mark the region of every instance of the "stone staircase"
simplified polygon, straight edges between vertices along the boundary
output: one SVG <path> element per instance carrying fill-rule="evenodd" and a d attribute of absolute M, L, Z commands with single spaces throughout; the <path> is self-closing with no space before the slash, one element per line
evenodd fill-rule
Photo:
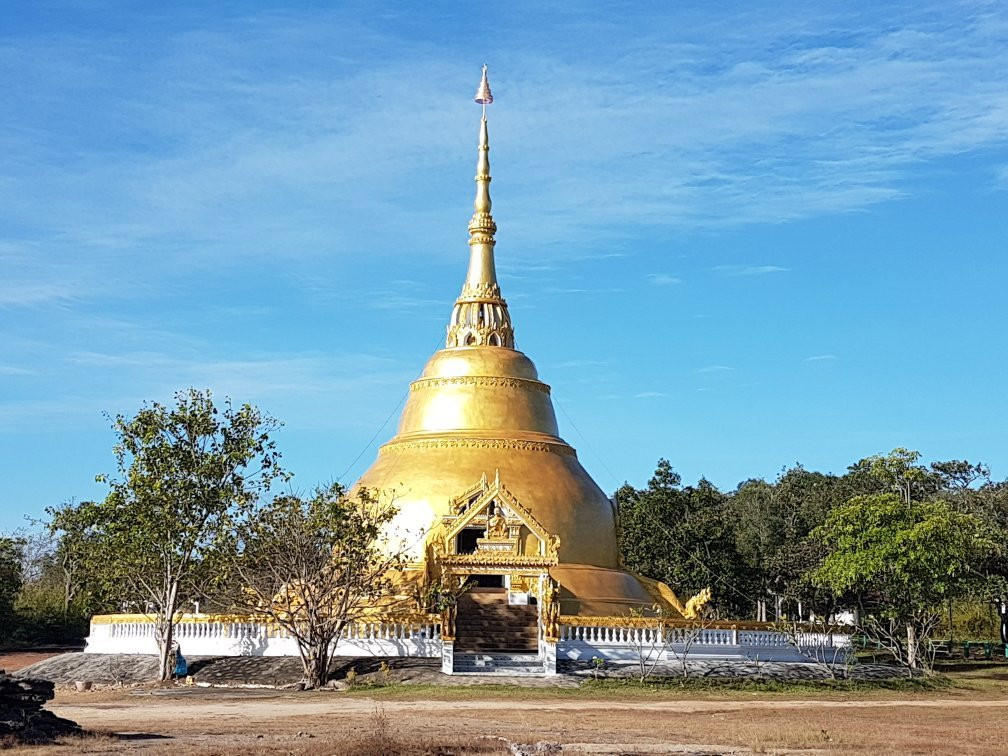
<path fill-rule="evenodd" d="M 484 653 L 503 652 L 538 652 L 538 616 L 537 607 L 533 605 L 509 605 L 505 588 L 484 588 L 469 591 L 459 598 L 456 625 L 455 651 Z"/>
<path fill-rule="evenodd" d="M 535 605 L 508 605 L 507 590 L 502 588 L 478 588 L 460 596 L 456 624 L 456 634 L 453 670 L 461 674 L 544 674 L 543 662 L 538 653 L 538 611 Z"/>
<path fill-rule="evenodd" d="M 544 663 L 537 653 L 469 653 L 463 652 L 454 654 L 453 674 L 496 675 L 534 675 L 541 676 L 545 674 Z"/>

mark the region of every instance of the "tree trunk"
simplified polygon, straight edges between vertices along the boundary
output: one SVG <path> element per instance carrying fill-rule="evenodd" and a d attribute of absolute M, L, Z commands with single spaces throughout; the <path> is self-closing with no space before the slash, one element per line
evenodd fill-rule
<path fill-rule="evenodd" d="M 170 679 L 175 670 L 175 657 L 173 650 L 175 617 L 178 589 L 178 585 L 169 585 L 168 594 L 158 615 L 156 622 L 155 634 L 158 645 L 160 668 L 160 681 L 164 682 Z"/>
<path fill-rule="evenodd" d="M 1008 644 L 1008 597 L 1001 596 L 995 602 L 1000 621 L 1000 638 L 1002 644 Z"/>
<path fill-rule="evenodd" d="M 324 687 L 328 681 L 328 677 L 330 657 L 330 641 L 319 641 L 313 643 L 311 647 L 306 649 L 302 655 L 305 688 L 310 689 L 316 689 Z"/>
<path fill-rule="evenodd" d="M 913 670 L 918 668 L 917 649 L 917 644 L 916 629 L 912 621 L 908 621 L 906 625 L 907 639 L 907 664 L 910 669 Z"/>
<path fill-rule="evenodd" d="M 163 613 L 158 619 L 155 634 L 158 645 L 159 661 L 159 680 L 163 682 L 169 680 L 174 671 L 174 657 L 172 651 L 174 624 L 171 614 L 166 617 Z"/>
<path fill-rule="evenodd" d="M 66 624 L 68 616 L 71 597 L 71 580 L 69 571 L 67 570 L 65 562 L 61 562 L 64 580 L 63 581 L 64 594 L 63 599 L 63 618 L 64 624 Z"/>

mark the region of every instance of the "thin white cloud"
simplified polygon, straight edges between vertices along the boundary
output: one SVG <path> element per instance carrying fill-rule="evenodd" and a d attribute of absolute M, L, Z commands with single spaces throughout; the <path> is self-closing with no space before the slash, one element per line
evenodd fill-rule
<path fill-rule="evenodd" d="M 682 279 L 666 274 L 649 274 L 648 278 L 651 284 L 661 286 L 673 285 L 682 283 Z"/>
<path fill-rule="evenodd" d="M 608 365 L 608 362 L 597 360 L 570 360 L 548 365 L 548 367 L 552 369 L 575 368 L 595 367 Z"/>
<path fill-rule="evenodd" d="M 1002 189 L 1008 189 L 1008 163 L 994 168 L 994 178 L 996 187 Z"/>
<path fill-rule="evenodd" d="M 84 292 L 75 289 L 71 286 L 54 281 L 48 282 L 20 282 L 8 280 L 0 285 L 0 308 L 27 307 L 52 304 L 63 304 L 71 302 L 80 297 Z"/>
<path fill-rule="evenodd" d="M 622 288 L 605 288 L 599 289 L 571 287 L 550 287 L 543 290 L 543 293 L 548 295 L 553 294 L 603 294 L 620 293 L 624 291 Z"/>
<path fill-rule="evenodd" d="M 371 309 L 407 312 L 422 309 L 442 308 L 446 311 L 445 316 L 450 310 L 450 303 L 440 299 L 404 296 L 403 294 L 375 292 L 365 297 L 365 306 Z"/>
<path fill-rule="evenodd" d="M 700 374 L 706 374 L 726 372 L 735 370 L 734 367 L 719 365 L 712 365 L 696 369 L 694 372 Z"/>
<path fill-rule="evenodd" d="M 784 267 L 773 265 L 719 265 L 712 269 L 720 275 L 731 276 L 758 276 L 788 271 L 789 269 Z"/>
<path fill-rule="evenodd" d="M 345 397 L 370 397 L 383 392 L 398 395 L 415 375 L 416 365 L 406 366 L 396 359 L 371 354 L 353 353 L 329 354 L 315 353 L 249 354 L 234 358 L 207 355 L 207 346 L 191 349 L 180 339 L 169 353 L 150 350 L 94 351 L 79 350 L 66 354 L 61 361 L 50 357 L 46 378 L 58 380 L 57 388 L 47 397 L 7 395 L 0 402 L 0 421 L 10 428 L 19 423 L 38 423 L 40 427 L 90 427 L 102 413 L 135 412 L 144 400 L 169 401 L 175 391 L 186 387 L 209 388 L 218 397 L 231 396 L 237 401 L 254 403 L 287 422 L 297 423 L 299 428 L 340 427 L 372 423 L 375 415 L 367 401 L 346 406 Z M 320 407 L 341 407 L 340 411 L 319 411 Z"/>
<path fill-rule="evenodd" d="M 807 357 L 802 360 L 805 362 L 812 362 L 829 361 L 837 359 L 836 355 L 830 354 L 821 354 Z"/>
<path fill-rule="evenodd" d="M 644 391 L 646 392 L 641 392 L 634 395 L 634 398 L 640 399 L 647 398 L 654 398 L 665 397 L 669 395 L 663 392 L 653 391 Z"/>

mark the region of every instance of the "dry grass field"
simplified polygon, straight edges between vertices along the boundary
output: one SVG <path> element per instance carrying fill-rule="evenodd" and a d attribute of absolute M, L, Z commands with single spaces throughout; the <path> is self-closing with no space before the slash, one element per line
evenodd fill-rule
<path fill-rule="evenodd" d="M 613 681 L 574 687 L 521 687 L 510 685 L 451 686 L 432 684 L 359 685 L 347 691 L 304 692 L 287 690 L 173 686 L 105 687 L 85 692 L 62 687 L 47 708 L 82 725 L 90 733 L 82 738 L 67 738 L 53 745 L 26 747 L 0 742 L 0 747 L 36 755 L 87 753 L 198 754 L 458 754 L 535 752 L 512 747 L 543 742 L 556 746 L 538 753 L 856 754 L 1002 754 L 1008 752 L 1008 665 L 989 663 L 948 667 L 944 684 L 920 687 L 859 685 L 846 689 L 820 685 L 710 686 L 649 686 Z M 9 668 L 29 659 L 6 659 Z"/>
<path fill-rule="evenodd" d="M 562 753 L 648 754 L 653 753 L 892 753 L 1003 754 L 1008 738 L 1008 673 L 996 671 L 959 675 L 955 685 L 932 691 L 816 691 L 812 689 L 765 693 L 756 691 L 696 691 L 627 685 L 589 689 L 526 689 L 504 685 L 454 688 L 397 685 L 340 692 L 313 692 L 189 687 L 110 689 L 82 692 L 61 689 L 49 709 L 80 724 L 93 734 L 46 746 L 19 749 L 35 754 L 108 753 L 185 754 L 253 753 L 258 754 L 412 754 L 513 753 L 512 744 L 552 743 L 562 745 Z"/>

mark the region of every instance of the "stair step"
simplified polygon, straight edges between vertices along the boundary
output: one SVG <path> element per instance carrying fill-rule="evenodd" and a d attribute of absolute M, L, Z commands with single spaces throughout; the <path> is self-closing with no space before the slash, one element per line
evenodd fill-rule
<path fill-rule="evenodd" d="M 539 661 L 538 653 L 499 653 L 495 654 L 481 653 L 477 654 L 471 653 L 462 653 L 454 655 L 456 659 L 461 659 L 467 661 L 520 661 L 524 662 Z"/>
<path fill-rule="evenodd" d="M 538 638 L 471 638 L 465 635 L 461 636 L 456 635 L 456 642 L 463 648 L 471 648 L 475 651 L 502 649 L 506 651 L 524 651 L 530 648 L 538 648 Z"/>
<path fill-rule="evenodd" d="M 528 620 L 530 618 L 515 618 L 506 616 L 498 617 L 492 617 L 482 616 L 476 617 L 468 616 L 457 617 L 456 624 L 487 625 L 491 624 L 512 625 L 519 627 L 532 627 L 537 626 L 537 622 Z"/>
<path fill-rule="evenodd" d="M 453 674 L 460 675 L 506 676 L 518 676 L 522 675 L 533 676 L 543 676 L 545 673 L 543 666 L 538 667 L 503 669 L 485 668 L 477 669 L 459 668 L 453 669 Z"/>
<path fill-rule="evenodd" d="M 464 668 L 469 669 L 495 669 L 499 670 L 512 669 L 543 668 L 543 663 L 539 661 L 530 663 L 520 662 L 492 663 L 488 664 L 482 663 L 468 663 L 456 661 L 455 664 L 456 668 L 460 669 Z"/>
<path fill-rule="evenodd" d="M 545 671 L 543 661 L 536 652 L 524 653 L 500 652 L 501 653 L 457 652 L 454 657 L 453 673 L 458 674 L 511 676 L 512 675 L 539 676 L 544 675 Z"/>

